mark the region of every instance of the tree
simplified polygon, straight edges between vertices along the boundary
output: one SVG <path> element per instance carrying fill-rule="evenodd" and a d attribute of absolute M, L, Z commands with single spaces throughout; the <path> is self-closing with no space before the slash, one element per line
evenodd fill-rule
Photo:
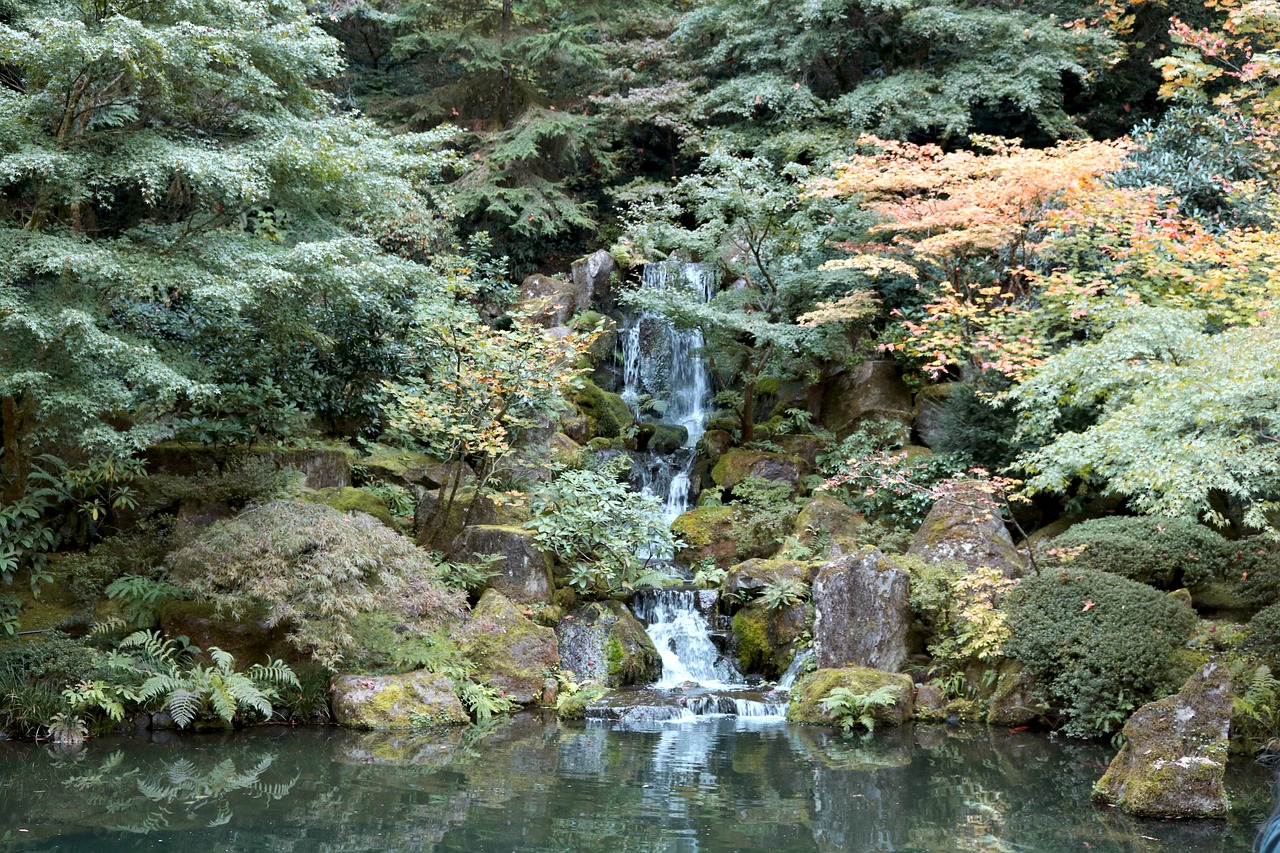
<path fill-rule="evenodd" d="M 857 225 L 848 221 L 850 211 L 803 195 L 809 171 L 795 163 L 780 171 L 762 157 L 739 157 L 719 148 L 708 155 L 699 172 L 678 182 L 669 197 L 631 210 L 633 249 L 643 258 L 692 258 L 717 263 L 729 287 L 722 288 L 709 300 L 683 289 L 633 291 L 626 299 L 634 306 L 663 313 L 679 327 L 702 329 L 711 366 L 723 389 L 741 387 L 740 395 L 730 394 L 740 417 L 742 442 L 750 442 L 754 435 L 757 387 L 764 378 L 793 376 L 814 368 L 822 355 L 848 359 L 861 336 L 864 321 L 874 312 L 875 296 L 862 284 L 866 272 L 841 268 L 816 269 L 836 252 L 827 243 L 848 235 Z"/>

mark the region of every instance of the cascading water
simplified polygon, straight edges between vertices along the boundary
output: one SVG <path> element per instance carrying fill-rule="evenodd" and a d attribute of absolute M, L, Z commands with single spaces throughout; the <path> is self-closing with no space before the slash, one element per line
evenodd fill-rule
<path fill-rule="evenodd" d="M 696 604 L 698 595 L 707 595 L 714 601 L 715 593 L 710 591 L 652 590 L 638 594 L 633 605 L 637 617 L 648 626 L 647 631 L 663 661 L 663 673 L 655 687 L 669 689 L 691 683 L 710 688 L 744 687 L 744 679 L 733 662 L 723 656 L 713 640 L 709 623 Z"/>
<path fill-rule="evenodd" d="M 623 379 L 622 397 L 640 420 L 684 429 L 683 445 L 669 454 L 650 452 L 639 459 L 637 474 L 641 491 L 662 500 L 664 521 L 669 524 L 690 507 L 691 475 L 696 459 L 696 447 L 703 434 L 710 411 L 710 379 L 701 351 L 704 341 L 699 329 L 678 330 L 662 316 L 644 311 L 629 321 L 621 332 Z M 642 288 L 657 290 L 688 289 L 705 303 L 714 293 L 716 278 L 714 265 L 673 263 L 646 264 L 642 277 Z"/>

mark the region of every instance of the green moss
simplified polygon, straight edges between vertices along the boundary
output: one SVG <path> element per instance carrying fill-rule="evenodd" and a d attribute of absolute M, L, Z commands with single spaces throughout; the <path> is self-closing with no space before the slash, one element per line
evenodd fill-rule
<path fill-rule="evenodd" d="M 904 674 L 887 672 L 863 667 L 850 667 L 839 669 L 819 669 L 799 679 L 791 691 L 791 700 L 786 717 L 790 722 L 814 724 L 832 724 L 832 719 L 822 707 L 821 701 L 838 687 L 847 688 L 856 694 L 869 694 L 886 685 L 894 688 L 898 699 L 895 705 L 873 710 L 876 721 L 898 726 L 911 717 L 914 685 L 910 677 Z"/>
<path fill-rule="evenodd" d="M 707 506 L 697 508 L 678 517 L 672 525 L 672 532 L 688 545 L 694 547 L 702 547 L 712 544 L 721 538 L 732 521 L 735 512 L 731 507 L 719 506 Z"/>
<path fill-rule="evenodd" d="M 621 683 L 623 676 L 623 666 L 625 654 L 621 641 L 611 633 L 606 642 L 606 654 L 609 683 Z"/>
<path fill-rule="evenodd" d="M 762 672 L 769 666 L 773 651 L 769 639 L 769 615 L 763 607 L 753 605 L 741 609 L 734 616 L 732 621 L 734 646 L 741 669 L 745 672 Z"/>
<path fill-rule="evenodd" d="M 630 409 L 619 395 L 607 392 L 589 380 L 584 380 L 581 388 L 575 393 L 574 402 L 587 418 L 591 434 L 596 437 L 615 438 L 623 437 L 634 423 L 634 417 Z"/>
<path fill-rule="evenodd" d="M 397 525 L 384 500 L 380 497 L 363 489 L 354 487 L 321 489 L 317 494 L 317 501 L 343 512 L 363 512 L 376 518 L 393 529 L 397 529 Z"/>

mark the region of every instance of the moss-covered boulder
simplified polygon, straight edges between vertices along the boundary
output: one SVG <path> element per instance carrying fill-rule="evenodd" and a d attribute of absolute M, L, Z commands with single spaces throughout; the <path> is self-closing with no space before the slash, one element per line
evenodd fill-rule
<path fill-rule="evenodd" d="M 579 681 L 593 680 L 612 688 L 651 683 L 660 677 L 662 669 L 661 659 L 644 627 L 623 603 L 615 601 L 590 603 L 563 617 L 555 629 L 559 647 L 561 667 L 572 671 Z"/>
<path fill-rule="evenodd" d="M 731 433 L 721 430 L 714 430 L 708 429 L 702 436 L 697 446 L 698 457 L 707 462 L 712 468 L 719 461 L 720 457 L 732 447 L 733 441 Z"/>
<path fill-rule="evenodd" d="M 907 553 L 931 563 L 956 562 L 971 570 L 981 567 L 997 568 L 1008 578 L 1019 577 L 1023 571 L 1023 562 L 1001 517 L 989 506 L 990 498 L 976 485 L 935 503 L 916 535 Z"/>
<path fill-rule="evenodd" d="M 1117 806 L 1133 814 L 1149 817 L 1225 818 L 1227 805 L 1224 788 L 1225 765 L 1228 754 L 1228 736 L 1233 703 L 1229 671 L 1218 663 L 1209 663 L 1187 681 L 1179 693 L 1141 707 L 1124 726 L 1125 743 L 1094 790 L 1094 798 Z"/>
<path fill-rule="evenodd" d="M 380 445 L 375 445 L 369 454 L 359 459 L 358 463 L 367 479 L 410 487 L 419 487 L 429 490 L 450 487 L 457 481 L 460 487 L 470 489 L 476 485 L 477 477 L 473 469 L 462 460 L 444 461 L 428 455 Z"/>
<path fill-rule="evenodd" d="M 819 492 L 807 500 L 797 516 L 794 529 L 796 537 L 802 544 L 811 546 L 817 541 L 823 541 L 849 551 L 857 547 L 859 529 L 867 523 L 862 515 L 828 492 Z"/>
<path fill-rule="evenodd" d="M 592 437 L 615 438 L 624 437 L 635 421 L 632 411 L 619 395 L 605 391 L 589 380 L 584 380 L 581 387 L 575 393 L 573 401 L 586 419 L 588 424 L 589 432 Z"/>
<path fill-rule="evenodd" d="M 770 609 L 763 601 L 756 600 L 737 611 L 732 618 L 732 639 L 740 670 L 747 673 L 754 673 L 776 681 L 785 671 L 795 656 L 797 640 L 809 629 L 808 608 L 803 602 Z"/>
<path fill-rule="evenodd" d="M 825 441 L 817 436 L 806 433 L 793 433 L 773 436 L 771 440 L 780 447 L 789 455 L 797 456 L 805 460 L 812 471 L 818 469 L 817 457 L 827 449 L 829 442 Z"/>
<path fill-rule="evenodd" d="M 165 604 L 160 615 L 160 629 L 165 636 L 174 637 L 184 636 L 205 652 L 213 646 L 230 653 L 235 657 L 238 667 L 245 667 L 271 659 L 299 660 L 303 657 L 287 640 L 287 625 L 273 625 L 265 608 L 255 608 L 238 614 L 234 619 L 229 614 L 219 615 L 211 602 L 171 601 Z"/>
<path fill-rule="evenodd" d="M 551 557 L 538 548 L 532 531 L 519 527 L 499 525 L 477 525 L 466 528 L 453 543 L 452 554 L 455 559 L 466 560 L 492 555 L 502 556 L 502 560 L 493 565 L 498 574 L 489 579 L 486 586 L 521 604 L 550 603 L 552 590 Z"/>
<path fill-rule="evenodd" d="M 529 315 L 531 321 L 546 328 L 563 327 L 576 311 L 585 310 L 590 300 L 589 293 L 574 283 L 539 274 L 533 274 L 526 278 L 520 288 L 517 298 L 518 310 Z"/>
<path fill-rule="evenodd" d="M 1040 697 L 1041 693 L 1032 677 L 1018 661 L 1006 661 L 999 667 L 994 689 L 987 703 L 986 722 L 992 725 L 1015 727 L 1027 725 L 1045 719 L 1050 710 Z"/>
<path fill-rule="evenodd" d="M 414 538 L 418 545 L 429 550 L 447 551 L 455 540 L 468 525 L 492 525 L 500 523 L 497 507 L 486 497 L 480 496 L 474 488 L 461 487 L 456 490 L 445 488 L 420 492 L 414 518 Z"/>
<path fill-rule="evenodd" d="M 882 687 L 889 686 L 897 696 L 893 705 L 874 708 L 872 712 L 877 723 L 900 725 L 912 718 L 914 686 L 910 676 L 861 667 L 819 669 L 799 679 L 791 691 L 787 718 L 789 722 L 816 724 L 830 724 L 834 722 L 820 704 L 836 688 L 846 688 L 858 695 L 867 695 Z"/>
<path fill-rule="evenodd" d="M 684 446 L 688 439 L 688 431 L 686 427 L 679 425 L 649 422 L 637 424 L 637 450 L 646 450 L 659 455 L 670 455 Z"/>
<path fill-rule="evenodd" d="M 537 625 L 501 592 L 490 588 L 485 592 L 458 636 L 460 648 L 477 667 L 476 677 L 496 688 L 511 700 L 521 704 L 530 704 L 540 700 L 544 689 L 545 673 L 559 665 L 558 645 L 555 630 Z"/>
<path fill-rule="evenodd" d="M 904 444 L 909 436 L 913 415 L 913 402 L 911 394 L 903 382 L 896 365 L 890 361 L 866 361 L 826 382 L 821 412 L 822 423 L 840 438 L 847 437 L 865 422 L 881 422 L 893 425 L 899 430 Z"/>
<path fill-rule="evenodd" d="M 602 249 L 574 261 L 571 266 L 571 279 L 578 291 L 585 295 L 587 303 L 604 304 L 610 302 L 611 290 L 611 278 L 617 264 L 608 252 Z"/>
<path fill-rule="evenodd" d="M 719 568 L 727 568 L 739 560 L 739 546 L 732 535 L 735 513 L 732 507 L 718 506 L 705 506 L 696 508 L 679 516 L 671 525 L 671 529 L 684 545 L 675 553 L 678 560 L 689 565 L 711 558 Z"/>
<path fill-rule="evenodd" d="M 571 467 L 577 464 L 581 458 L 584 450 L 581 444 L 562 432 L 556 432 L 551 438 L 548 444 L 548 451 L 551 461 L 563 466 Z"/>
<path fill-rule="evenodd" d="M 834 668 L 852 665 L 896 672 L 906 660 L 909 652 L 907 641 L 912 616 L 909 600 L 909 573 L 892 565 L 878 549 L 867 548 L 824 564 L 817 572 L 812 596 L 815 609 L 814 636 L 815 659 L 820 668 Z"/>
<path fill-rule="evenodd" d="M 455 693 L 451 680 L 443 674 L 418 671 L 403 674 L 377 677 L 357 674 L 336 676 L 331 684 L 332 704 L 335 720 L 340 725 L 359 729 L 388 730 L 420 728 L 430 725 L 448 726 L 470 723 L 470 718 Z"/>
<path fill-rule="evenodd" d="M 809 563 L 788 560 L 751 559 L 731 567 L 722 582 L 721 588 L 725 596 L 741 601 L 749 600 L 758 596 L 767 586 L 788 581 L 807 585 L 811 583 L 817 566 Z"/>
<path fill-rule="evenodd" d="M 361 512 L 372 516 L 393 529 L 398 529 L 397 521 L 392 515 L 384 499 L 364 489 L 352 487 L 322 489 L 316 493 L 316 500 L 342 512 Z"/>
<path fill-rule="evenodd" d="M 718 487 L 729 490 L 749 477 L 754 477 L 787 484 L 797 491 L 801 491 L 801 480 L 809 471 L 809 465 L 800 457 L 770 452 L 734 449 L 722 454 L 711 472 L 712 479 Z"/>

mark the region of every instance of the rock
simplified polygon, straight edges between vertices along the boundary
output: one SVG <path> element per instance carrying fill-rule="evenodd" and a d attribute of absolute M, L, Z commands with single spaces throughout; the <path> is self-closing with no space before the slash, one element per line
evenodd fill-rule
<path fill-rule="evenodd" d="M 562 619 L 555 630 L 559 646 L 561 667 L 572 671 L 579 681 L 593 680 L 611 688 L 654 682 L 661 676 L 662 664 L 660 657 L 644 627 L 620 601 L 588 603 Z"/>
<path fill-rule="evenodd" d="M 326 446 L 281 450 L 268 446 L 256 445 L 242 450 L 247 456 L 270 460 L 281 467 L 298 471 L 304 475 L 306 488 L 316 489 L 348 487 L 352 485 L 351 466 L 357 455 L 355 451 L 347 447 Z M 145 454 L 149 473 L 182 476 L 218 473 L 226 459 L 227 450 L 204 447 L 190 447 L 179 442 L 167 442 L 150 447 Z"/>
<path fill-rule="evenodd" d="M 913 420 L 914 434 L 922 445 L 932 448 L 945 436 L 941 422 L 948 398 L 960 387 L 960 383 L 943 383 L 945 384 L 926 386 L 916 395 L 913 411 Z"/>
<path fill-rule="evenodd" d="M 373 493 L 353 487 L 321 489 L 316 496 L 319 501 L 335 509 L 345 512 L 362 512 L 374 517 L 392 529 L 398 529 L 397 521 L 389 511 L 386 501 Z"/>
<path fill-rule="evenodd" d="M 610 295 L 610 280 L 616 264 L 612 256 L 605 250 L 598 250 L 589 255 L 574 261 L 571 266 L 571 277 L 577 292 L 584 294 L 587 302 L 608 302 Z"/>
<path fill-rule="evenodd" d="M 917 718 L 925 720 L 938 720 L 945 719 L 948 700 L 945 692 L 939 687 L 931 683 L 924 683 L 916 690 L 914 700 L 914 710 Z"/>
<path fill-rule="evenodd" d="M 815 569 L 812 565 L 798 561 L 780 560 L 752 559 L 732 567 L 722 582 L 721 587 L 724 596 L 745 600 L 757 597 L 767 586 L 788 579 L 805 584 L 811 583 Z"/>
<path fill-rule="evenodd" d="M 740 546 L 732 535 L 735 513 L 732 507 L 720 506 L 701 506 L 679 516 L 671 525 L 671 531 L 685 544 L 677 550 L 676 556 L 679 561 L 687 565 L 691 565 L 711 558 L 719 568 L 727 568 L 739 560 L 740 556 Z"/>
<path fill-rule="evenodd" d="M 546 328 L 565 326 L 572 315 L 587 308 L 590 295 L 573 283 L 540 274 L 533 274 L 526 278 L 520 288 L 517 298 L 518 310 L 529 315 L 531 321 Z"/>
<path fill-rule="evenodd" d="M 614 360 L 619 338 L 617 321 L 612 318 L 589 310 L 575 318 L 572 324 L 572 330 L 584 333 L 598 332 L 594 340 L 585 352 L 586 364 L 594 369 L 611 365 Z"/>
<path fill-rule="evenodd" d="M 831 545 L 839 545 L 845 552 L 857 548 L 858 530 L 867 523 L 863 516 L 830 493 L 818 492 L 805 503 L 797 517 L 794 528 L 797 539 L 804 545 L 812 545 L 816 538 L 825 538 Z"/>
<path fill-rule="evenodd" d="M 810 471 L 807 464 L 801 457 L 768 452 L 733 449 L 722 454 L 712 471 L 712 478 L 716 485 L 724 489 L 731 489 L 749 476 L 788 484 L 796 491 L 801 491 L 801 479 Z"/>
<path fill-rule="evenodd" d="M 331 685 L 334 719 L 339 725 L 362 729 L 385 730 L 420 728 L 427 722 L 443 726 L 469 724 L 470 718 L 455 693 L 451 680 L 444 674 L 416 671 L 404 674 L 387 676 L 343 675 L 336 676 Z"/>
<path fill-rule="evenodd" d="M 379 445 L 367 456 L 357 462 L 365 471 L 368 479 L 411 487 L 418 487 L 429 490 L 451 487 L 455 480 L 459 480 L 459 488 L 474 488 L 477 478 L 473 469 L 462 460 L 444 461 L 425 454 L 409 452 Z"/>
<path fill-rule="evenodd" d="M 562 433 L 580 445 L 584 444 L 592 438 L 590 423 L 586 416 L 576 410 L 569 410 L 562 416 L 560 424 Z"/>
<path fill-rule="evenodd" d="M 970 570 L 986 567 L 999 569 L 1006 578 L 1019 577 L 1024 569 L 1022 559 L 1015 549 L 1010 535 L 999 515 L 986 505 L 990 499 L 976 485 L 952 498 L 946 498 L 935 503 L 915 537 L 907 553 L 931 563 L 950 561 L 960 563 Z"/>
<path fill-rule="evenodd" d="M 562 432 L 556 432 L 548 443 L 549 456 L 552 461 L 570 468 L 577 463 L 583 451 L 581 444 Z"/>
<path fill-rule="evenodd" d="M 841 687 L 847 688 L 856 694 L 867 695 L 886 685 L 895 689 L 896 701 L 893 705 L 873 709 L 872 714 L 877 723 L 900 725 L 910 719 L 913 713 L 914 684 L 908 675 L 855 666 L 842 668 L 822 668 L 799 678 L 790 693 L 791 700 L 787 715 L 788 721 L 799 723 L 828 724 L 834 722 L 819 703 L 835 689 Z"/>
<path fill-rule="evenodd" d="M 1020 662 L 1010 661 L 1001 665 L 999 678 L 988 702 L 986 720 L 988 724 L 1012 727 L 1024 726 L 1044 718 L 1050 710 L 1039 697 L 1034 681 Z"/>
<path fill-rule="evenodd" d="M 901 431 L 902 444 L 907 442 L 913 417 L 913 402 L 910 392 L 901 379 L 897 366 L 892 361 L 867 361 L 835 377 L 828 382 L 821 410 L 822 423 L 840 438 L 844 438 L 856 431 L 861 424 L 872 421 L 884 422 L 895 426 Z"/>
<path fill-rule="evenodd" d="M 756 673 L 775 681 L 785 672 L 795 654 L 795 643 L 808 628 L 808 612 L 804 602 L 771 609 L 759 599 L 740 609 L 734 616 L 732 622 L 733 647 L 736 652 L 740 669 L 745 673 Z"/>
<path fill-rule="evenodd" d="M 819 668 L 838 668 L 852 665 L 893 672 L 899 670 L 908 656 L 907 636 L 911 618 L 908 573 L 891 565 L 879 550 L 867 548 L 853 554 L 833 560 L 819 568 L 813 588 L 813 600 L 816 612 L 813 632 L 816 662 Z"/>
<path fill-rule="evenodd" d="M 559 665 L 558 645 L 555 630 L 537 625 L 524 615 L 511 600 L 494 588 L 485 591 L 460 633 L 459 644 L 463 651 L 477 665 L 477 678 L 500 690 L 508 698 L 520 704 L 532 704 L 542 696 L 545 673 Z"/>
<path fill-rule="evenodd" d="M 659 455 L 669 456 L 684 446 L 688 439 L 688 431 L 685 426 L 660 423 L 640 423 L 637 427 L 637 450 L 646 450 Z"/>
<path fill-rule="evenodd" d="M 811 470 L 818 469 L 817 457 L 827 449 L 827 443 L 815 435 L 807 434 L 785 434 L 773 436 L 772 440 L 784 450 L 787 454 L 800 457 L 805 461 Z"/>
<path fill-rule="evenodd" d="M 494 565 L 494 570 L 500 572 L 486 582 L 489 588 L 521 603 L 550 603 L 552 590 L 551 558 L 537 547 L 531 531 L 518 527 L 495 525 L 476 525 L 464 529 L 453 543 L 452 554 L 455 560 L 472 559 L 486 555 L 501 555 L 504 559 Z"/>
<path fill-rule="evenodd" d="M 461 487 L 455 493 L 451 488 L 420 492 L 414 519 L 414 530 L 415 540 L 419 546 L 431 550 L 448 551 L 467 525 L 495 525 L 499 520 L 496 506 L 487 497 L 477 497 L 476 489 Z"/>
<path fill-rule="evenodd" d="M 1189 679 L 1178 694 L 1140 707 L 1123 727 L 1126 742 L 1094 789 L 1093 798 L 1113 804 L 1131 813 L 1146 817 L 1221 818 L 1228 812 L 1223 781 L 1228 750 L 1228 735 L 1233 703 L 1229 672 L 1222 665 L 1211 662 Z"/>
<path fill-rule="evenodd" d="M 588 421 L 588 431 L 592 437 L 616 438 L 624 437 L 635 421 L 633 413 L 619 395 L 607 392 L 588 380 L 583 380 L 581 388 L 575 393 L 574 402 Z"/>
<path fill-rule="evenodd" d="M 732 434 L 723 430 L 707 430 L 699 441 L 698 446 L 698 455 L 714 466 L 721 456 L 731 448 L 733 443 Z"/>

